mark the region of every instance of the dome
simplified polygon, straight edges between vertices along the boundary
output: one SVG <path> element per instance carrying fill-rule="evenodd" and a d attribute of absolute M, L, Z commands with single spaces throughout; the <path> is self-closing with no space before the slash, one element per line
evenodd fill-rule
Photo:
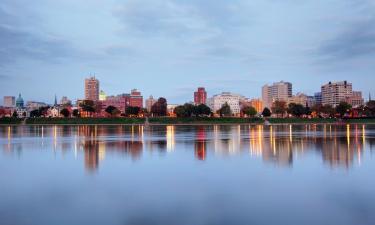
<path fill-rule="evenodd" d="M 24 106 L 24 101 L 22 97 L 21 98 L 21 94 L 19 94 L 19 96 L 16 100 L 16 107 L 21 108 L 25 107 Z"/>

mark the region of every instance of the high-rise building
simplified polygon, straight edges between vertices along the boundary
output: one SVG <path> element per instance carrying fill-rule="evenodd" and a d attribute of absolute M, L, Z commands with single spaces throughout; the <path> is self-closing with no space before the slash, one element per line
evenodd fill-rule
<path fill-rule="evenodd" d="M 194 103 L 197 105 L 202 104 L 206 104 L 207 96 L 207 92 L 206 92 L 204 87 L 199 87 L 197 91 L 195 92 L 194 93 Z"/>
<path fill-rule="evenodd" d="M 129 98 L 129 106 L 136 107 L 144 108 L 143 107 L 143 95 L 142 97 L 141 92 L 136 89 L 132 89 Z"/>
<path fill-rule="evenodd" d="M 265 107 L 271 108 L 274 101 L 283 101 L 287 102 L 288 98 L 292 97 L 292 84 L 289 82 L 280 81 L 280 82 L 273 83 L 272 85 L 266 85 L 262 87 L 262 100 Z"/>
<path fill-rule="evenodd" d="M 145 103 L 147 111 L 150 112 L 151 112 L 151 109 L 153 105 L 157 102 L 157 100 L 153 98 L 152 94 L 148 99 L 146 99 Z"/>
<path fill-rule="evenodd" d="M 341 102 L 347 102 L 352 96 L 353 94 L 352 85 L 353 84 L 346 81 L 343 81 L 339 82 L 330 82 L 326 84 L 321 87 L 322 99 L 322 104 L 325 105 L 330 105 L 334 107 L 335 107 Z"/>
<path fill-rule="evenodd" d="M 15 107 L 15 102 L 16 104 L 15 100 L 15 96 L 4 96 L 4 107 L 8 107 L 11 108 Z"/>
<path fill-rule="evenodd" d="M 237 94 L 233 94 L 229 92 L 223 92 L 223 93 L 216 95 L 215 95 L 207 100 L 207 104 L 211 109 L 213 112 L 217 112 L 226 102 L 229 105 L 231 110 L 233 114 L 239 114 L 241 109 L 240 108 L 240 101 L 244 99 L 246 99 L 242 96 Z"/>
<path fill-rule="evenodd" d="M 99 79 L 98 81 L 95 77 L 91 77 L 86 79 L 85 80 L 85 99 L 87 100 L 98 101 L 99 99 Z"/>

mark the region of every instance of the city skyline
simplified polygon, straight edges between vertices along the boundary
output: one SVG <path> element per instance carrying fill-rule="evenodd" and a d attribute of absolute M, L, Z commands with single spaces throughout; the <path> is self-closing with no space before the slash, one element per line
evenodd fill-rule
<path fill-rule="evenodd" d="M 375 8 L 374 2 L 368 0 L 354 1 L 316 1 L 308 0 L 303 2 L 257 1 L 198 1 L 156 0 L 151 2 L 143 0 L 135 1 L 74 1 L 70 0 L 62 1 L 36 0 L 32 6 L 24 0 L 5 0 L 0 3 L 0 39 L 3 44 L 0 62 L 0 87 L 2 96 L 23 94 L 27 99 L 53 102 L 55 96 L 67 96 L 71 99 L 83 98 L 81 81 L 91 74 L 102 80 L 102 89 L 109 95 L 137 88 L 143 91 L 144 96 L 163 96 L 174 103 L 191 101 L 191 93 L 196 87 L 204 86 L 210 94 L 228 91 L 254 97 L 261 97 L 260 86 L 280 80 L 287 80 L 297 87 L 295 91 L 313 95 L 324 82 L 349 80 L 367 97 L 369 92 L 374 92 L 372 85 L 375 81 L 373 74 L 375 67 L 372 61 L 375 52 L 374 45 L 375 35 L 372 30 Z"/>

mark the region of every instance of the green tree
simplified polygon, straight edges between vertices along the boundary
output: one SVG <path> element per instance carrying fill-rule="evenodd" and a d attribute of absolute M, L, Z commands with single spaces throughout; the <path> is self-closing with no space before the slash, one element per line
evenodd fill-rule
<path fill-rule="evenodd" d="M 375 116 L 375 101 L 373 100 L 372 100 L 368 102 L 367 103 L 364 109 L 365 110 L 365 114 L 368 116 L 373 116 L 371 117 Z"/>
<path fill-rule="evenodd" d="M 18 118 L 18 115 L 16 111 L 14 111 L 12 115 L 13 118 Z"/>
<path fill-rule="evenodd" d="M 250 106 L 245 106 L 244 108 L 243 106 L 242 112 L 246 115 L 250 117 L 254 117 L 257 113 L 256 109 L 254 107 Z"/>
<path fill-rule="evenodd" d="M 231 108 L 230 107 L 228 103 L 226 101 L 226 103 L 222 105 L 222 106 L 218 111 L 218 113 L 221 117 L 226 116 L 231 116 L 232 114 Z"/>
<path fill-rule="evenodd" d="M 126 115 L 132 115 L 136 116 L 139 115 L 139 114 L 141 110 L 141 108 L 139 107 L 135 107 L 130 106 L 126 107 L 125 111 Z"/>
<path fill-rule="evenodd" d="M 196 107 L 192 104 L 188 103 L 186 103 L 182 106 L 184 106 L 187 118 L 188 117 L 190 117 L 194 115 L 196 116 L 198 112 L 197 111 Z"/>
<path fill-rule="evenodd" d="M 70 111 L 66 108 L 65 108 L 61 110 L 60 113 L 62 115 L 66 118 L 70 117 Z"/>
<path fill-rule="evenodd" d="M 167 114 L 167 100 L 165 98 L 161 97 L 162 98 L 159 98 L 157 102 L 153 104 L 153 106 L 151 108 L 151 113 L 155 116 L 166 116 Z"/>
<path fill-rule="evenodd" d="M 296 117 L 300 117 L 305 114 L 305 108 L 304 106 L 300 104 L 290 103 L 288 106 L 287 112 L 292 115 Z"/>
<path fill-rule="evenodd" d="M 265 107 L 262 112 L 262 116 L 265 117 L 270 117 L 272 114 L 269 108 Z"/>
<path fill-rule="evenodd" d="M 34 109 L 36 110 L 32 110 L 30 113 L 30 117 L 34 118 L 39 117 L 41 116 L 40 111 L 39 109 Z"/>
<path fill-rule="evenodd" d="M 324 105 L 323 107 L 322 105 L 321 112 L 322 113 L 328 115 L 331 117 L 333 117 L 335 113 L 335 109 L 330 105 Z"/>
<path fill-rule="evenodd" d="M 175 113 L 177 117 L 185 117 L 187 116 L 185 108 L 183 105 L 181 105 L 177 106 L 174 110 L 174 114 Z"/>
<path fill-rule="evenodd" d="M 272 106 L 272 112 L 278 115 L 279 116 L 284 117 L 282 116 L 286 113 L 287 109 L 287 106 L 285 101 L 275 101 Z"/>
<path fill-rule="evenodd" d="M 198 116 L 209 116 L 211 114 L 211 110 L 208 106 L 204 104 L 199 104 L 201 105 L 195 106 L 196 110 Z"/>
<path fill-rule="evenodd" d="M 120 110 L 119 111 L 116 107 L 109 105 L 111 106 L 109 106 L 105 109 L 105 113 L 106 112 L 112 116 L 116 116 L 121 113 Z"/>
<path fill-rule="evenodd" d="M 79 106 L 81 107 L 83 111 L 90 113 L 94 113 L 96 110 L 95 102 L 91 100 L 83 100 L 80 104 Z"/>
<path fill-rule="evenodd" d="M 80 114 L 78 109 L 74 109 L 72 113 L 73 116 L 77 118 L 80 117 Z"/>
<path fill-rule="evenodd" d="M 337 113 L 341 116 L 339 117 L 343 117 L 346 113 L 348 113 L 352 107 L 351 105 L 346 102 L 340 102 L 339 105 L 336 106 L 335 111 Z"/>

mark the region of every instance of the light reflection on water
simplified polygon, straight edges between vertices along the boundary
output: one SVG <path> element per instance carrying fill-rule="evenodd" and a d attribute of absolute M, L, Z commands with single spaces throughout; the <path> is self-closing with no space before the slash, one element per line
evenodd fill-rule
<path fill-rule="evenodd" d="M 375 183 L 372 178 L 375 171 L 375 161 L 372 156 L 375 143 L 375 126 L 371 125 L 280 125 L 276 126 L 248 125 L 166 126 L 0 126 L 0 224 L 195 224 L 368 224 L 373 224 L 375 217 Z"/>
<path fill-rule="evenodd" d="M 95 170 L 99 168 L 100 161 L 104 160 L 107 151 L 122 153 L 129 156 L 135 160 L 141 160 L 144 151 L 152 151 L 156 149 L 160 152 L 172 153 L 181 145 L 195 150 L 190 154 L 198 160 L 211 160 L 207 155 L 242 155 L 247 153 L 251 157 L 260 157 L 266 162 L 270 162 L 280 165 L 291 166 L 295 157 L 303 155 L 307 151 L 314 151 L 320 154 L 324 162 L 333 167 L 349 168 L 355 164 L 359 166 L 367 145 L 370 154 L 375 141 L 372 136 L 374 132 L 370 126 L 362 125 L 286 125 L 280 126 L 246 125 L 226 126 L 222 125 L 204 126 L 150 126 L 146 127 L 137 125 L 137 126 L 16 126 L 0 127 L 1 141 L 3 152 L 7 154 L 17 153 L 21 158 L 23 150 L 32 149 L 60 151 L 74 151 L 76 157 L 79 151 L 84 154 L 84 163 L 87 170 Z"/>

